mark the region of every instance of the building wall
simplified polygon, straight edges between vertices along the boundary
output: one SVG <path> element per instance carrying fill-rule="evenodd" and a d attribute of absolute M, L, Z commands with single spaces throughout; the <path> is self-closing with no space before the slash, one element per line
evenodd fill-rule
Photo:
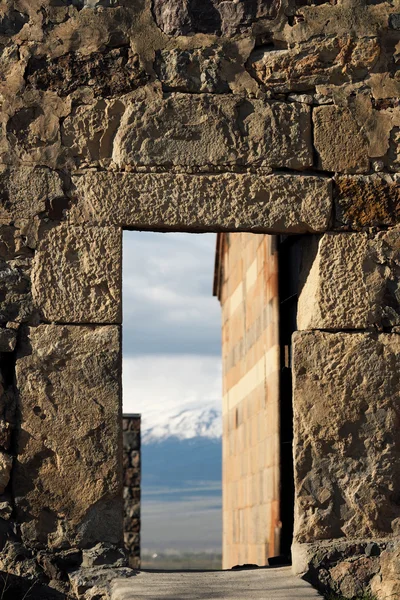
<path fill-rule="evenodd" d="M 400 211 L 399 0 L 256 0 L 252 1 L 132 0 L 4 0 L 0 9 L 0 400 L 0 502 L 3 521 L 0 534 L 0 569 L 22 569 L 13 557 L 32 552 L 37 568 L 46 580 L 54 579 L 53 558 L 67 548 L 85 550 L 100 543 L 122 545 L 121 324 L 122 229 L 298 233 L 312 238 L 304 288 L 299 299 L 300 323 L 294 351 L 295 527 L 297 569 L 348 598 L 363 594 L 349 591 L 342 575 L 368 583 L 366 564 L 385 581 L 391 576 L 384 559 L 364 555 L 363 548 L 380 539 L 397 545 L 400 554 L 399 401 L 399 351 Z M 374 595 L 395 597 L 398 592 L 377 590 Z"/>
<path fill-rule="evenodd" d="M 134 414 L 132 415 L 123 415 L 123 464 L 124 468 L 123 479 L 124 515 L 124 539 L 125 547 L 128 553 L 129 561 L 129 565 L 133 568 L 140 568 L 140 539 L 141 515 L 141 415 Z"/>
<path fill-rule="evenodd" d="M 224 234 L 220 248 L 220 263 L 222 267 L 220 274 L 219 291 L 222 309 L 223 401 L 223 567 L 229 568 L 237 564 L 250 563 L 265 565 L 268 557 L 279 553 L 279 372 L 278 275 L 276 240 L 274 236 L 240 233 L 236 234 Z"/>

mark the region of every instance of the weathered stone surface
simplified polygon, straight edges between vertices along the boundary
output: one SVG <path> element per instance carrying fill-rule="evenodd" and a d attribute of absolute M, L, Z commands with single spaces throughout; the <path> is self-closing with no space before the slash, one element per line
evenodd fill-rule
<path fill-rule="evenodd" d="M 306 574 L 305 578 L 322 592 L 342 598 L 360 598 L 369 597 L 371 588 L 377 580 L 381 581 L 381 557 L 390 548 L 390 554 L 398 545 L 398 540 L 394 539 L 389 540 L 380 540 L 376 542 L 370 542 L 363 540 L 348 541 L 343 539 L 339 540 L 320 541 L 308 544 L 294 544 L 292 548 L 293 562 L 293 571 L 298 574 Z M 376 598 L 386 600 L 387 596 L 377 593 Z"/>
<path fill-rule="evenodd" d="M 29 61 L 26 73 L 27 82 L 35 89 L 44 90 L 52 90 L 63 96 L 69 95 L 82 86 L 88 86 L 95 96 L 112 97 L 127 93 L 147 83 L 148 77 L 140 63 L 139 57 L 128 47 L 107 49 L 104 53 L 96 52 L 84 57 L 77 53 L 68 53 L 52 60 L 44 58 L 33 58 Z"/>
<path fill-rule="evenodd" d="M 400 325 L 400 230 L 396 229 L 370 236 L 360 233 L 326 234 L 321 237 L 306 238 L 303 242 L 303 251 L 302 268 L 297 320 L 298 329 L 304 330 L 309 329 L 364 329 L 372 326 L 385 327 Z"/>
<path fill-rule="evenodd" d="M 166 3 L 162 0 L 153 0 L 153 12 L 157 23 L 164 33 L 171 35 L 188 35 L 196 33 L 204 33 L 229 36 L 239 33 L 248 31 L 253 23 L 259 19 L 266 18 L 270 19 L 276 16 L 280 5 L 280 0 L 245 0 L 241 2 L 218 0 L 170 0 Z"/>
<path fill-rule="evenodd" d="M 182 229 L 196 231 L 241 230 L 295 232 L 324 231 L 328 228 L 331 214 L 331 182 L 329 178 L 283 174 L 266 176 L 243 174 L 203 175 L 161 174 L 116 174 L 87 172 L 84 176 L 73 177 L 78 198 L 70 215 L 71 221 L 105 225 L 110 224 L 125 227 L 142 227 L 160 229 Z"/>
<path fill-rule="evenodd" d="M 122 234 L 119 229 L 112 227 L 73 227 L 63 224 L 48 231 L 40 243 L 33 262 L 32 271 L 32 299 L 40 311 L 43 318 L 48 321 L 70 323 L 121 323 L 121 292 Z"/>
<path fill-rule="evenodd" d="M 299 332 L 294 335 L 294 413 L 295 499 L 295 541 L 303 543 L 336 538 L 361 539 L 389 537 L 400 533 L 400 510 L 398 500 L 400 492 L 400 451 L 398 424 L 400 410 L 399 399 L 400 336 L 395 334 Z"/>
<path fill-rule="evenodd" d="M 353 39 L 347 35 L 343 37 L 325 37 L 300 44 L 292 48 L 277 49 L 268 47 L 264 47 L 254 50 L 248 61 L 248 67 L 253 76 L 265 87 L 283 93 L 289 91 L 306 91 L 315 89 L 315 86 L 328 83 L 338 85 L 364 78 L 377 61 L 381 52 L 379 41 L 373 38 Z"/>
<path fill-rule="evenodd" d="M 13 460 L 11 456 L 3 452 L 0 452 L 0 494 L 3 494 L 10 480 L 11 471 L 13 462 Z"/>
<path fill-rule="evenodd" d="M 388 167 L 390 171 L 396 172 L 400 172 L 400 126 L 392 129 L 390 136 L 388 158 Z"/>
<path fill-rule="evenodd" d="M 168 51 L 163 51 L 158 54 L 155 66 L 156 70 L 165 90 L 192 93 L 217 93 L 222 94 L 230 91 L 229 85 L 227 81 L 224 77 L 224 60 L 227 61 L 224 55 L 219 48 L 207 48 L 203 49 L 196 48 L 188 50 L 180 50 L 176 49 Z"/>
<path fill-rule="evenodd" d="M 6 421 L 1 420 L 0 423 L 0 447 L 6 450 L 10 450 L 12 428 L 10 423 Z M 3 403 L 2 401 L 1 404 Z"/>
<path fill-rule="evenodd" d="M 360 128 L 353 115 L 349 109 L 331 105 L 333 106 L 322 106 L 315 108 L 313 112 L 314 130 L 314 144 L 319 156 L 319 168 L 323 170 L 344 173 L 361 173 L 369 171 L 369 148 L 368 141 Z"/>
<path fill-rule="evenodd" d="M 385 549 L 380 555 L 380 573 L 373 578 L 371 582 L 371 592 L 378 598 L 396 598 L 400 596 L 400 544 L 398 543 Z"/>
<path fill-rule="evenodd" d="M 16 344 L 16 331 L 12 329 L 0 328 L 0 352 L 13 352 L 15 348 Z"/>
<path fill-rule="evenodd" d="M 135 165 L 198 167 L 213 165 L 218 166 L 251 165 L 303 169 L 313 165 L 309 106 L 297 103 L 289 104 L 237 98 L 230 95 L 217 96 L 208 94 L 200 95 L 173 94 L 167 99 L 144 100 L 131 103 L 124 113 L 114 141 L 113 161 L 120 167 Z"/>
<path fill-rule="evenodd" d="M 366 176 L 358 175 L 336 177 L 336 215 L 337 225 L 353 229 L 361 229 L 367 227 L 382 227 L 392 226 L 400 223 L 400 177 L 382 173 Z"/>
<path fill-rule="evenodd" d="M 0 260 L 0 322 L 5 323 L 12 321 L 23 322 L 29 320 L 33 312 L 33 305 L 31 293 L 31 284 L 29 275 L 30 263 L 29 259 L 17 259 L 10 261 Z"/>
<path fill-rule="evenodd" d="M 87 547 L 101 541 L 119 544 L 122 540 L 122 450 L 120 436 L 121 371 L 120 356 L 120 330 L 118 326 L 70 326 L 43 325 L 26 329 L 27 336 L 20 348 L 16 366 L 16 380 L 19 397 L 20 429 L 17 437 L 18 455 L 13 472 L 13 486 L 18 520 L 24 540 L 29 544 L 57 548 L 68 546 Z"/>
<path fill-rule="evenodd" d="M 123 567 L 127 566 L 127 559 L 124 552 L 120 547 L 110 544 L 100 543 L 89 549 L 83 550 L 82 555 L 82 568 L 91 568 L 102 565 L 105 565 L 117 567 Z"/>
<path fill-rule="evenodd" d="M 58 201 L 65 199 L 61 177 L 57 172 L 48 169 L 27 167 L 11 168 L 1 167 L 0 172 L 0 224 L 20 223 L 52 209 Z"/>
<path fill-rule="evenodd" d="M 110 600 L 110 587 L 113 580 L 119 578 L 127 579 L 136 575 L 137 571 L 127 568 L 114 568 L 95 567 L 78 570 L 68 574 L 71 585 L 71 589 L 75 596 L 79 600 Z"/>

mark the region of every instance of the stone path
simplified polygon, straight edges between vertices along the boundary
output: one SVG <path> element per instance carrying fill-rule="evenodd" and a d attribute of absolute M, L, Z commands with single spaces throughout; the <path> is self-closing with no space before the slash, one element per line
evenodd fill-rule
<path fill-rule="evenodd" d="M 112 587 L 111 600 L 223 600 L 310 600 L 322 597 L 317 591 L 304 581 L 292 575 L 290 566 L 282 568 L 264 568 L 251 570 L 229 571 L 185 572 L 141 572 L 136 576 L 129 579 L 119 579 L 114 581 Z"/>

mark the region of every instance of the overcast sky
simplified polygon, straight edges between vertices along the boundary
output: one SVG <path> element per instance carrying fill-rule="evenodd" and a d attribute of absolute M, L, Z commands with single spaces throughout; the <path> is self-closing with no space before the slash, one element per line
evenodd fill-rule
<path fill-rule="evenodd" d="M 196 234 L 125 232 L 123 250 L 123 354 L 124 412 L 141 412 L 145 426 L 163 410 L 213 403 L 221 409 L 221 372 L 220 309 L 219 302 L 212 294 L 215 248 L 215 234 Z"/>

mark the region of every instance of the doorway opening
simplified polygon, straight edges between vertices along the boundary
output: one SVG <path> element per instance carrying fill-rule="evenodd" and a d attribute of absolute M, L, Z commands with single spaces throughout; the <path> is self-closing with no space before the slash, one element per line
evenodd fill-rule
<path fill-rule="evenodd" d="M 123 391 L 124 413 L 141 413 L 141 567 L 155 569 L 221 569 L 222 508 L 221 503 L 221 346 L 220 309 L 218 303 L 211 295 L 216 234 L 157 233 L 133 231 L 124 233 L 123 308 Z"/>
<path fill-rule="evenodd" d="M 297 288 L 299 267 L 298 237 L 246 233 L 194 234 L 135 232 L 124 233 L 124 411 L 142 413 L 142 567 L 175 569 L 188 568 L 221 568 L 221 538 L 224 569 L 248 562 L 262 566 L 278 555 L 289 562 L 293 530 L 294 496 L 292 448 L 291 335 L 296 329 Z M 210 286 L 214 275 L 214 295 L 219 299 L 220 305 L 212 298 Z M 221 491 L 221 436 L 223 449 Z"/>

